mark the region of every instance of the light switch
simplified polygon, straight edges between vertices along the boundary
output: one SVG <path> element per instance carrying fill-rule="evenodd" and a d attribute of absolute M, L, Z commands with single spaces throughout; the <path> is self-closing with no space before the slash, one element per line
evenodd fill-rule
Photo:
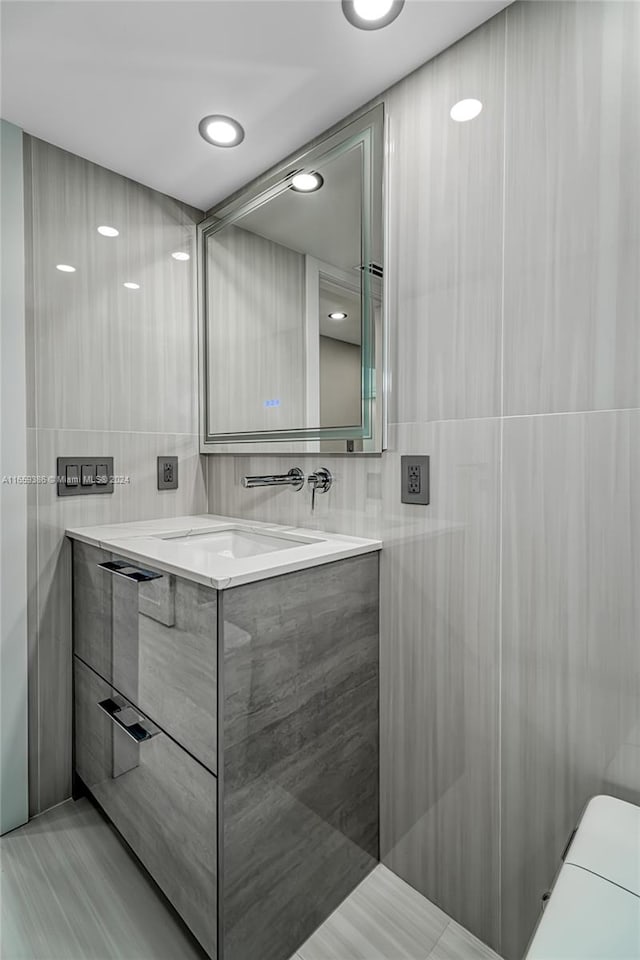
<path fill-rule="evenodd" d="M 95 483 L 101 485 L 107 484 L 109 481 L 108 466 L 104 463 L 96 464 L 95 471 Z"/>
<path fill-rule="evenodd" d="M 79 468 L 77 464 L 70 464 L 66 466 L 65 482 L 67 487 L 76 487 L 79 483 Z"/>
<path fill-rule="evenodd" d="M 81 464 L 81 484 L 84 486 L 89 486 L 94 484 L 95 480 L 95 474 L 93 465 L 89 464 Z"/>

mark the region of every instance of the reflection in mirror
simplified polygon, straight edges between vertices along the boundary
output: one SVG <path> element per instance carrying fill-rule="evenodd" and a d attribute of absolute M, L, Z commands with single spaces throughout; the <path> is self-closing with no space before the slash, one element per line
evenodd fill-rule
<path fill-rule="evenodd" d="M 296 252 L 239 226 L 230 225 L 207 240 L 207 259 L 210 272 L 215 281 L 209 284 L 209 315 L 218 318 L 211 328 L 208 345 L 211 375 L 209 386 L 209 425 L 212 433 L 240 433 L 256 430 L 285 429 L 298 426 L 297 413 L 303 402 L 304 333 L 300 321 L 304 300 L 304 262 Z"/>
<path fill-rule="evenodd" d="M 362 133 L 335 144 L 324 153 L 316 150 L 304 172 L 316 174 L 316 189 L 307 193 L 293 188 L 295 168 L 287 170 L 272 186 L 234 209 L 231 215 L 210 218 L 201 232 L 204 306 L 206 438 L 214 441 L 258 436 L 281 439 L 294 432 L 301 438 L 341 436 L 367 437 L 375 387 L 373 369 L 375 323 L 380 324 L 382 293 L 380 277 L 363 265 L 371 263 L 371 143 Z M 375 254 L 380 262 L 380 243 L 375 244 Z"/>
<path fill-rule="evenodd" d="M 320 273 L 319 285 L 319 422 L 321 427 L 359 426 L 362 418 L 361 376 L 362 367 L 361 352 L 361 300 L 358 277 L 357 282 L 348 277 L 342 280 L 328 272 Z"/>
<path fill-rule="evenodd" d="M 212 367 L 217 357 L 227 358 L 211 384 L 210 423 L 213 434 L 361 425 L 361 234 L 362 148 L 360 144 L 318 169 L 323 178 L 323 187 L 309 194 L 285 187 L 276 197 L 207 238 L 207 260 L 210 273 L 208 315 L 216 320 L 210 330 L 209 348 Z M 329 312 L 346 312 L 346 321 L 329 320 Z"/>

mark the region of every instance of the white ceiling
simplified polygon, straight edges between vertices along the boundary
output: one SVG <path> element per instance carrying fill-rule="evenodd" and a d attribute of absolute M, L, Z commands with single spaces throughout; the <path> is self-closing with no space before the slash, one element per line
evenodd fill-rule
<path fill-rule="evenodd" d="M 509 0 L 408 0 L 396 22 L 378 31 L 359 31 L 344 19 L 339 0 L 3 0 L 1 4 L 1 115 L 32 134 L 205 210 L 380 92 L 506 6 Z M 210 113 L 225 113 L 241 121 L 247 133 L 244 142 L 235 149 L 217 149 L 199 138 L 198 120 Z"/>

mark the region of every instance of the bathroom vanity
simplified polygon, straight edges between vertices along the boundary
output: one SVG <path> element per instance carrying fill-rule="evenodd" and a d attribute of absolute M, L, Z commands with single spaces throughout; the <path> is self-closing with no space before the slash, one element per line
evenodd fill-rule
<path fill-rule="evenodd" d="M 74 732 L 76 792 L 90 792 L 211 957 L 227 960 L 286 960 L 374 866 L 378 856 L 378 559 L 380 542 L 209 516 L 67 530 L 73 542 Z"/>

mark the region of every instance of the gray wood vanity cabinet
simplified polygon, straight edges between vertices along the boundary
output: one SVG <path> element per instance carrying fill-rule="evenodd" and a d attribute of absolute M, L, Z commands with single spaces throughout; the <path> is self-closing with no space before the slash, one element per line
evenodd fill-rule
<path fill-rule="evenodd" d="M 211 957 L 223 960 L 287 960 L 378 861 L 378 552 L 374 552 L 218 591 L 74 539 L 74 585 L 75 771 L 80 784 L 93 795 Z M 137 574 L 142 567 L 154 577 Z"/>

